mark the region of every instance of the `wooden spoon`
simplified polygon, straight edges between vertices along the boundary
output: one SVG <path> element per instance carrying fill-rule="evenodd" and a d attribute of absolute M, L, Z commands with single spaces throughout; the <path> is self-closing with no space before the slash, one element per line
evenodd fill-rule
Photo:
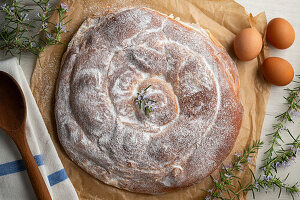
<path fill-rule="evenodd" d="M 25 132 L 26 116 L 27 113 L 26 108 L 26 104 L 23 92 L 17 82 L 8 74 L 0 71 L 0 127 L 10 136 L 17 146 L 21 154 L 27 169 L 28 174 L 36 195 L 37 199 L 42 200 L 51 200 L 51 197 L 41 174 L 35 161 L 28 145 Z"/>

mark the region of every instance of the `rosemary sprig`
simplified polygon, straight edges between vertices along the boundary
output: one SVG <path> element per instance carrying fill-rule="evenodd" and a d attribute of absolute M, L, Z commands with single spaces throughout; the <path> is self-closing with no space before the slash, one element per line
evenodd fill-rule
<path fill-rule="evenodd" d="M 294 138 L 294 141 L 291 143 L 287 144 L 288 147 L 285 149 L 284 150 L 281 146 L 280 150 L 278 150 L 276 151 L 276 155 L 269 163 L 265 163 L 263 166 L 264 171 L 266 171 L 265 167 L 267 166 L 271 166 L 275 171 L 276 173 L 278 167 L 286 166 L 290 166 L 290 165 L 293 160 L 294 162 L 297 155 L 297 154 L 300 150 L 300 143 L 299 136 L 296 138 L 295 139 L 292 135 L 290 136 Z M 288 130 L 289 134 L 292 134 L 289 132 Z"/>
<path fill-rule="evenodd" d="M 270 148 L 265 152 L 266 156 L 264 160 L 263 160 L 265 163 L 263 167 L 264 171 L 266 175 L 272 174 L 272 170 L 275 169 L 276 171 L 276 164 L 275 166 L 273 165 L 274 161 L 278 156 L 275 149 L 275 144 L 279 146 L 281 146 L 281 145 L 278 141 L 279 138 L 283 143 L 283 141 L 280 135 L 282 131 L 287 131 L 294 141 L 295 141 L 295 139 L 290 132 L 286 127 L 286 123 L 289 122 L 294 122 L 293 119 L 298 113 L 300 108 L 299 101 L 300 86 L 298 86 L 293 89 L 284 89 L 289 92 L 289 93 L 288 97 L 284 97 L 285 101 L 286 100 L 285 104 L 289 105 L 285 112 L 277 116 L 276 117 L 278 121 L 278 123 L 274 124 L 273 127 L 275 130 L 273 133 L 267 134 L 272 137 L 272 139 L 270 143 Z M 281 153 L 285 153 L 282 147 L 281 149 Z M 275 158 L 272 158 L 272 157 L 274 153 L 276 154 Z M 300 83 L 299 81 L 295 81 L 293 82 Z M 299 74 L 298 76 L 297 74 L 298 79 L 300 78 Z"/>
<path fill-rule="evenodd" d="M 251 148 L 248 147 L 243 153 L 242 155 L 236 153 L 230 165 L 226 167 L 222 164 L 222 169 L 219 169 L 219 178 L 217 179 L 211 176 L 213 183 L 213 188 L 206 190 L 201 190 L 207 193 L 205 200 L 218 199 L 226 200 L 239 199 L 241 195 L 246 195 L 248 191 L 252 191 L 254 199 L 255 197 L 255 192 L 265 191 L 266 192 L 276 187 L 279 188 L 279 193 L 278 198 L 280 197 L 282 190 L 284 190 L 291 195 L 294 200 L 294 194 L 300 194 L 299 189 L 297 183 L 291 186 L 285 183 L 285 182 L 288 177 L 282 180 L 278 177 L 271 175 L 273 174 L 258 176 L 260 177 L 256 178 L 253 172 L 249 167 L 251 174 L 251 180 L 247 184 L 243 185 L 241 183 L 238 176 L 234 174 L 239 171 L 245 169 L 246 165 L 251 164 L 252 160 L 251 159 L 263 145 L 263 142 L 255 142 Z M 233 184 L 236 182 L 238 183 L 238 188 Z"/>
<path fill-rule="evenodd" d="M 270 143 L 270 148 L 265 152 L 266 156 L 264 160 L 265 164 L 263 167 L 264 169 L 264 173 L 267 175 L 272 174 L 272 169 L 276 169 L 276 167 L 272 166 L 272 165 L 274 158 L 272 158 L 272 157 L 275 152 L 276 155 L 275 144 L 281 147 L 281 144 L 277 141 L 279 140 L 283 141 L 280 135 L 283 131 L 287 131 L 292 138 L 294 139 L 292 135 L 288 129 L 286 127 L 286 123 L 289 122 L 294 122 L 293 119 L 294 118 L 296 114 L 298 114 L 300 106 L 299 103 L 300 99 L 299 101 L 300 86 L 298 86 L 293 89 L 284 89 L 289 92 L 289 93 L 288 97 L 284 97 L 286 101 L 285 104 L 289 105 L 285 112 L 277 116 L 276 117 L 278 121 L 278 123 L 274 124 L 273 127 L 275 130 L 273 133 L 267 134 L 272 137 L 272 139 Z M 300 83 L 299 81 L 295 81 L 293 82 Z M 300 78 L 299 74 L 298 76 L 297 74 L 298 79 Z"/>
<path fill-rule="evenodd" d="M 251 190 L 253 194 L 254 199 L 255 198 L 254 191 L 255 190 L 259 192 L 263 189 L 266 193 L 267 192 L 270 190 L 274 190 L 275 186 L 276 187 L 280 190 L 279 191 L 278 197 L 279 199 L 282 192 L 282 190 L 284 190 L 291 195 L 292 199 L 294 199 L 294 194 L 298 194 L 299 196 L 299 189 L 297 183 L 291 186 L 285 183 L 286 179 L 287 181 L 288 176 L 286 176 L 286 178 L 282 180 L 278 177 L 274 176 L 270 174 L 266 176 L 266 175 L 259 176 L 258 178 L 255 178 L 254 173 L 251 171 L 252 176 L 251 181 L 249 184 L 251 185 L 251 188 L 247 189 L 249 188 L 245 189 L 249 191 Z"/>
<path fill-rule="evenodd" d="M 143 89 L 137 93 L 137 98 L 135 100 L 136 104 L 138 104 L 140 109 L 143 109 L 145 113 L 145 115 L 147 115 L 152 112 L 156 109 L 157 109 L 157 102 L 155 100 L 151 100 L 148 94 L 146 94 L 148 89 L 152 86 L 150 85 Z"/>
<path fill-rule="evenodd" d="M 34 18 L 30 19 L 28 17 L 32 15 L 30 7 L 23 4 L 22 1 L 15 0 L 11 1 L 5 1 L 0 7 L 0 12 L 4 14 L 5 16 L 4 22 L 0 25 L 0 50 L 4 50 L 6 55 L 9 54 L 13 56 L 18 55 L 20 61 L 22 53 L 30 53 L 36 55 L 39 59 L 39 54 L 44 51 L 45 46 L 59 44 L 63 44 L 60 42 L 62 33 L 66 32 L 65 27 L 70 20 L 66 21 L 67 15 L 64 14 L 69 11 L 67 7 L 64 3 L 55 8 L 51 8 L 49 4 L 49 0 L 32 0 L 32 2 L 40 8 L 39 12 L 35 14 Z M 59 16 L 59 22 L 56 24 L 48 21 L 50 17 L 53 12 L 57 12 Z"/>
<path fill-rule="evenodd" d="M 251 158 L 253 157 L 262 146 L 264 142 L 256 142 L 250 147 L 249 147 L 243 151 L 242 155 L 238 154 L 235 154 L 235 156 L 232 160 L 230 165 L 226 167 L 222 164 L 222 169 L 219 169 L 219 178 L 217 179 L 211 176 L 211 177 L 213 181 L 213 188 L 208 190 L 209 191 L 203 190 L 201 190 L 207 193 L 206 200 L 216 198 L 227 200 L 227 199 L 231 199 L 234 197 L 239 198 L 241 192 L 244 193 L 245 188 L 241 188 L 240 190 L 236 191 L 234 191 L 234 184 L 233 186 L 234 181 L 236 181 L 241 185 L 239 181 L 240 178 L 234 175 L 234 173 L 243 169 L 243 166 L 249 163 L 251 164 L 252 162 Z M 225 193 L 226 193 L 229 198 L 224 197 Z M 245 187 L 248 188 L 249 186 Z"/>

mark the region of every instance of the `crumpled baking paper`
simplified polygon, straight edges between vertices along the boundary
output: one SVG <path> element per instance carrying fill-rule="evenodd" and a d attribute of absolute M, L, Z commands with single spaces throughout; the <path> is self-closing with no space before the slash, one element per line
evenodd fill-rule
<path fill-rule="evenodd" d="M 224 162 L 225 164 L 230 162 L 235 152 L 242 152 L 245 147 L 252 144 L 255 139 L 259 141 L 270 90 L 270 86 L 263 78 L 259 71 L 259 67 L 263 61 L 263 59 L 269 55 L 269 51 L 265 41 L 262 52 L 256 59 L 247 62 L 239 61 L 234 55 L 232 46 L 235 35 L 242 29 L 250 26 L 254 27 L 265 37 L 265 31 L 267 23 L 266 16 L 262 13 L 254 17 L 248 14 L 242 6 L 232 0 L 97 0 L 64 0 L 61 2 L 68 5 L 69 9 L 68 16 L 72 21 L 66 25 L 68 32 L 62 36 L 63 42 L 67 44 L 85 19 L 92 15 L 104 15 L 110 12 L 116 11 L 122 8 L 135 6 L 142 7 L 146 6 L 166 14 L 172 14 L 185 22 L 197 24 L 202 27 L 209 30 L 220 42 L 226 49 L 237 65 L 240 79 L 240 91 L 243 107 L 244 105 L 244 116 L 242 126 L 238 137 L 232 152 Z M 212 181 L 210 177 L 205 178 L 201 183 L 178 191 L 159 195 L 150 195 L 133 193 L 107 185 L 89 175 L 70 160 L 64 151 L 58 140 L 54 115 L 54 101 L 56 82 L 60 66 L 60 62 L 63 54 L 66 49 L 66 45 L 56 45 L 47 47 L 44 53 L 40 55 L 40 61 L 41 65 L 37 62 L 36 66 L 33 73 L 31 83 L 31 88 L 54 144 L 64 166 L 66 171 L 74 185 L 80 199 L 89 199 L 104 200 L 112 199 L 133 200 L 137 199 L 142 200 L 204 199 L 206 194 L 199 189 L 208 189 L 212 187 Z M 244 171 L 239 173 L 241 185 L 249 181 L 251 176 L 250 171 L 246 168 Z M 253 157 L 250 168 L 255 171 L 255 160 Z M 57 23 L 57 16 L 55 13 L 50 20 Z M 218 169 L 212 175 L 217 178 Z M 246 197 L 241 197 L 241 199 L 246 199 Z"/>

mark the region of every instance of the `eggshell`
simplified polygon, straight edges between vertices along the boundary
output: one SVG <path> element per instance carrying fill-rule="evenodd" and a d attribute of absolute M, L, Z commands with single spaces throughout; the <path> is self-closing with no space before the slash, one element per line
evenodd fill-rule
<path fill-rule="evenodd" d="M 257 57 L 260 52 L 262 48 L 262 38 L 260 33 L 254 28 L 245 28 L 239 32 L 234 40 L 234 51 L 236 55 L 240 60 L 247 61 L 251 60 Z"/>
<path fill-rule="evenodd" d="M 261 70 L 263 75 L 266 80 L 275 85 L 279 86 L 283 86 L 288 84 L 292 81 L 294 76 L 294 72 L 293 68 L 289 62 L 281 58 L 277 57 L 270 57 L 266 59 L 265 59 L 262 66 Z"/>
<path fill-rule="evenodd" d="M 285 49 L 290 47 L 293 43 L 295 39 L 295 32 L 292 26 L 287 20 L 280 18 L 273 18 L 269 23 L 267 27 L 267 32 L 266 36 L 269 43 L 273 46 L 279 49 Z"/>

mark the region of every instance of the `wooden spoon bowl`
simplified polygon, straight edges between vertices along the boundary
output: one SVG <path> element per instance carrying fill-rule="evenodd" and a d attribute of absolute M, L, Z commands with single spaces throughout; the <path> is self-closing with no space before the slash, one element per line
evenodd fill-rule
<path fill-rule="evenodd" d="M 51 200 L 51 197 L 41 174 L 31 152 L 27 142 L 25 130 L 26 119 L 27 113 L 26 104 L 23 92 L 17 82 L 8 74 L 4 72 L 0 71 L 0 128 L 2 129 L 10 136 L 17 146 L 21 154 L 27 169 L 28 174 L 36 195 L 39 200 Z"/>
<path fill-rule="evenodd" d="M 9 75 L 4 73 L 5 72 L 0 72 L 0 126 L 3 130 L 8 131 L 16 130 L 20 128 L 26 120 L 26 109 L 25 100 L 23 95 L 20 89 L 14 82 Z"/>

